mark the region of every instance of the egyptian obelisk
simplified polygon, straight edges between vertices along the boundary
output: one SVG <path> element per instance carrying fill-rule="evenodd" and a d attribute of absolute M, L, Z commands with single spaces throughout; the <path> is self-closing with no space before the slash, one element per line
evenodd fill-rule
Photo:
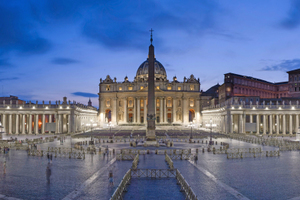
<path fill-rule="evenodd" d="M 150 145 L 154 145 L 156 144 L 155 125 L 155 119 L 156 121 L 155 112 L 155 84 L 154 75 L 155 71 L 154 64 L 155 60 L 154 53 L 154 47 L 152 44 L 153 41 L 152 36 L 152 32 L 153 30 L 151 28 L 151 40 L 150 38 L 151 43 L 149 47 L 148 62 L 149 66 L 148 67 L 148 95 L 147 120 L 147 124 L 146 139 L 148 144 Z"/>

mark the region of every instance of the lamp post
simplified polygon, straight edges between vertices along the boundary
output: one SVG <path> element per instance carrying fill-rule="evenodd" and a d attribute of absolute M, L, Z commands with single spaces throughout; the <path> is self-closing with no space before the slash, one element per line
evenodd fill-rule
<path fill-rule="evenodd" d="M 212 119 L 210 119 L 210 140 L 209 145 L 212 145 L 213 141 L 212 143 Z"/>
<path fill-rule="evenodd" d="M 108 123 L 108 125 L 110 128 L 110 136 L 111 134 L 111 130 L 112 126 L 111 121 Z"/>
<path fill-rule="evenodd" d="M 192 129 L 194 125 L 193 122 L 190 122 L 189 127 L 190 125 L 191 129 L 190 140 L 193 139 L 192 133 Z"/>

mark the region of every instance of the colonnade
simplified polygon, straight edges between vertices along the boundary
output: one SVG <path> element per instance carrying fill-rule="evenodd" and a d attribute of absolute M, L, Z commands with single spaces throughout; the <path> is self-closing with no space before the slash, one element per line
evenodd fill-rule
<path fill-rule="evenodd" d="M 49 133 L 53 132 L 54 133 L 71 133 L 71 115 L 65 114 L 59 114 L 55 113 L 51 114 L 24 113 L 1 113 L 1 123 L 3 127 L 3 131 L 9 134 L 37 134 L 41 133 L 43 134 L 47 132 Z"/>
<path fill-rule="evenodd" d="M 289 134 L 294 134 L 298 132 L 300 116 L 300 112 L 297 113 L 296 111 L 292 112 L 287 111 L 278 113 L 277 112 L 255 111 L 240 111 L 220 110 L 220 109 L 215 112 L 206 112 L 202 113 L 203 121 L 203 127 L 208 128 L 212 126 L 209 124 L 214 124 L 213 131 L 224 133 L 236 133 L 257 134 L 257 135 L 261 134 L 265 135 L 268 134 L 270 135 L 275 134 L 279 135 L 280 134 L 284 135 Z"/>
<path fill-rule="evenodd" d="M 248 114 L 245 113 L 241 114 L 230 114 L 231 123 L 229 133 L 246 133 L 267 134 L 292 134 L 297 133 L 299 126 L 299 114 L 287 113 L 289 114 L 281 113 L 263 113 Z M 222 127 L 222 131 L 224 132 L 224 127 Z M 224 122 L 224 117 L 222 121 Z"/>

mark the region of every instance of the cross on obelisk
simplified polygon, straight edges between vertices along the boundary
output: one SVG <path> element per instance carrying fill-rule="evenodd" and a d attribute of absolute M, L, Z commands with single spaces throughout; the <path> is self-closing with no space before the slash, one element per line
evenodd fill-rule
<path fill-rule="evenodd" d="M 153 40 L 152 35 L 153 30 L 151 28 L 150 33 L 151 31 L 151 37 L 150 39 L 151 43 L 149 47 L 148 64 L 148 95 L 147 124 L 147 128 L 146 135 L 147 141 L 145 142 L 149 145 L 156 145 L 155 125 L 155 119 L 156 121 L 155 112 L 155 89 L 154 70 L 154 65 L 155 61 L 154 54 L 154 47 L 152 44 Z"/>
<path fill-rule="evenodd" d="M 150 33 L 151 31 L 151 36 L 150 41 L 152 45 L 153 40 L 152 35 L 153 30 L 154 31 L 151 27 Z"/>

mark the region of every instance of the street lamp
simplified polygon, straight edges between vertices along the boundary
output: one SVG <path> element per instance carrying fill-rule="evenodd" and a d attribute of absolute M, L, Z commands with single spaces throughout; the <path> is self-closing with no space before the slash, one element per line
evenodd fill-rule
<path fill-rule="evenodd" d="M 210 140 L 209 145 L 212 145 L 213 141 L 212 143 L 212 119 L 210 119 Z"/>
<path fill-rule="evenodd" d="M 108 125 L 110 128 L 110 134 L 111 136 L 111 131 L 112 125 L 111 120 L 108 124 Z"/>
<path fill-rule="evenodd" d="M 191 128 L 190 140 L 193 139 L 192 133 L 192 129 L 194 125 L 195 126 L 192 121 L 191 123 L 190 121 L 190 124 L 188 126 L 192 127 Z"/>

